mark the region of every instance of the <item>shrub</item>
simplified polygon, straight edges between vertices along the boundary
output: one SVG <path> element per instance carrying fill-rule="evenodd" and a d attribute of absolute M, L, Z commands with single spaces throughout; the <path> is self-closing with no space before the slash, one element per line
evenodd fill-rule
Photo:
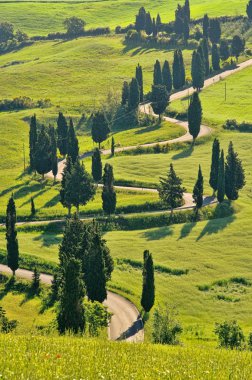
<path fill-rule="evenodd" d="M 3 333 L 8 333 L 15 329 L 17 325 L 17 321 L 15 320 L 10 320 L 6 317 L 6 313 L 4 309 L 0 306 L 0 332 Z"/>
<path fill-rule="evenodd" d="M 217 323 L 214 331 L 217 336 L 218 336 L 219 346 L 221 347 L 233 349 L 241 349 L 244 343 L 245 339 L 243 332 L 241 328 L 237 323 L 237 321 L 233 320 L 235 321 L 227 322 L 229 321 L 225 321 L 222 323 L 218 324 Z"/>
<path fill-rule="evenodd" d="M 251 332 L 248 337 L 248 346 L 249 350 L 251 350 L 252 352 L 252 332 Z"/>
<path fill-rule="evenodd" d="M 86 324 L 88 332 L 90 336 L 98 336 L 102 328 L 107 327 L 109 323 L 110 319 L 112 315 L 108 312 L 107 308 L 100 303 L 96 301 L 95 302 L 85 301 L 84 304 L 85 312 Z"/>
<path fill-rule="evenodd" d="M 159 306 L 159 307 L 155 309 L 154 314 L 152 335 L 152 339 L 154 343 L 174 345 L 179 343 L 177 337 L 182 331 L 182 328 L 180 324 L 176 319 L 177 314 L 174 307 L 170 308 L 167 303 L 163 308 Z"/>

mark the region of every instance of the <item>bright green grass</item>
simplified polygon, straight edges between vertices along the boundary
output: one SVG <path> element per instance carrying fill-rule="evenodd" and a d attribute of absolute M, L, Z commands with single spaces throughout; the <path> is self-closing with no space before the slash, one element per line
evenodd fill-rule
<path fill-rule="evenodd" d="M 113 28 L 118 25 L 126 25 L 135 21 L 135 16 L 141 6 L 145 6 L 147 10 L 151 11 L 153 18 L 159 12 L 163 21 L 166 22 L 174 19 L 174 12 L 177 5 L 177 1 L 173 0 L 169 2 L 162 0 L 154 1 L 144 0 L 140 2 L 136 0 L 127 1 L 123 0 L 110 0 L 106 1 L 85 1 L 81 3 L 65 2 L 51 2 L 43 3 L 38 1 L 32 2 L 22 2 L 1 3 L 0 14 L 0 18 L 13 23 L 15 27 L 23 30 L 30 35 L 44 35 L 49 33 L 63 30 L 63 22 L 66 17 L 77 16 L 86 20 L 88 28 L 100 26 L 109 26 Z M 210 4 L 208 0 L 191 0 L 191 14 L 193 18 L 202 17 L 206 12 L 211 16 L 245 14 L 247 0 L 237 0 L 227 1 L 213 0 Z"/>
<path fill-rule="evenodd" d="M 18 380 L 22 377 L 32 379 L 41 380 L 45 378 L 49 380 L 59 379 L 85 379 L 89 380 L 106 379 L 114 380 L 129 379 L 136 380 L 155 379 L 190 380 L 188 379 L 206 380 L 219 379 L 248 380 L 252 379 L 251 354 L 246 352 L 217 350 L 213 349 L 210 350 L 178 347 L 169 347 L 146 344 L 109 343 L 96 340 L 86 340 L 78 338 L 68 337 L 57 338 L 22 336 L 18 337 L 11 335 L 0 337 L 0 359 L 1 371 L 3 378 L 10 378 L 14 380 Z M 13 353 L 15 353 L 15 364 L 13 367 Z"/>

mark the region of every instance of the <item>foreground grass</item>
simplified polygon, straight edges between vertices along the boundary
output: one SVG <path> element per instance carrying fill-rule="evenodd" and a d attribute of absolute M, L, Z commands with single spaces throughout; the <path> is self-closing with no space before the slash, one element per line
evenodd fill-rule
<path fill-rule="evenodd" d="M 2 378 L 17 380 L 21 378 L 41 380 L 45 378 L 49 380 L 58 378 L 63 379 L 88 379 L 92 380 L 103 379 L 136 379 L 140 380 L 147 379 L 161 379 L 184 380 L 191 379 L 206 380 L 215 379 L 248 380 L 252 378 L 252 357 L 250 353 L 209 349 L 197 349 L 177 347 L 168 347 L 143 344 L 107 343 L 96 340 L 86 340 L 70 337 L 54 338 L 8 335 L 10 336 L 0 336 L 0 365 Z M 15 366 L 13 366 L 13 355 L 15 355 Z"/>

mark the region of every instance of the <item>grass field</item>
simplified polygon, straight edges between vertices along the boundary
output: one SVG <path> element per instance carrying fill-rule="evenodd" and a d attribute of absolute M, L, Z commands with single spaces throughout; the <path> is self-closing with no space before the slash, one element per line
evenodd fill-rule
<path fill-rule="evenodd" d="M 174 14 L 177 4 L 177 0 L 172 0 L 168 3 L 164 0 L 158 0 L 154 1 L 144 0 L 140 2 L 136 0 L 127 1 L 123 0 L 93 1 L 52 1 L 44 2 L 37 0 L 31 2 L 25 1 L 21 2 L 19 1 L 1 2 L 0 14 L 0 18 L 13 23 L 15 27 L 21 29 L 30 35 L 45 35 L 51 32 L 62 31 L 63 27 L 62 23 L 67 17 L 76 16 L 83 18 L 87 23 L 87 28 L 102 26 L 109 26 L 113 28 L 118 25 L 127 25 L 135 21 L 135 16 L 141 6 L 145 6 L 147 10 L 151 11 L 153 18 L 159 12 L 163 21 L 166 22 L 174 19 Z M 191 0 L 191 14 L 193 18 L 203 17 L 206 12 L 211 16 L 230 15 L 245 14 L 247 0 L 234 0 L 230 1 L 224 0 L 221 2 L 218 0 L 209 1 Z M 31 20 L 36 20 L 36 22 L 31 22 Z"/>

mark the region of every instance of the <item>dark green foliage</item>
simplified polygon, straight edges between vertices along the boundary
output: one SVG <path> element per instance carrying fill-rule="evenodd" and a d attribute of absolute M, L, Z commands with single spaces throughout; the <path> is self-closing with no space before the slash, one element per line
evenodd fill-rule
<path fill-rule="evenodd" d="M 65 19 L 63 23 L 63 24 L 67 31 L 67 33 L 70 37 L 74 37 L 78 36 L 82 34 L 84 30 L 84 26 L 86 25 L 86 22 L 83 20 L 77 17 L 73 16 L 73 17 Z"/>
<path fill-rule="evenodd" d="M 14 275 L 19 266 L 19 251 L 17 235 L 16 226 L 16 211 L 15 202 L 12 194 L 8 202 L 6 214 L 6 229 L 7 251 L 7 263 L 8 267 L 12 270 L 13 274 Z"/>
<path fill-rule="evenodd" d="M 191 71 L 193 88 L 197 90 L 197 91 L 201 91 L 199 90 L 204 87 L 205 71 L 204 61 L 204 57 L 202 47 L 199 52 L 194 51 L 192 56 L 192 60 Z"/>
<path fill-rule="evenodd" d="M 226 61 L 230 56 L 230 52 L 229 45 L 227 40 L 221 40 L 220 43 L 219 51 L 220 57 L 222 61 Z"/>
<path fill-rule="evenodd" d="M 207 39 L 208 39 L 209 33 L 209 28 L 210 24 L 208 15 L 206 14 L 205 13 L 203 20 L 203 36 Z"/>
<path fill-rule="evenodd" d="M 76 214 L 72 218 L 67 220 L 64 232 L 62 241 L 59 247 L 59 256 L 60 268 L 64 266 L 67 261 L 71 258 L 75 258 L 82 261 L 82 245 L 81 245 L 84 228 L 83 224 L 80 220 Z"/>
<path fill-rule="evenodd" d="M 141 305 L 145 311 L 145 312 L 149 312 L 153 306 L 154 305 L 155 297 L 155 290 L 154 271 L 154 267 L 153 263 L 152 254 L 147 250 L 145 250 L 144 253 L 143 257 L 144 261 L 143 266 L 143 271 L 142 275 L 143 277 L 142 294 L 141 301 Z"/>
<path fill-rule="evenodd" d="M 34 114 L 31 118 L 29 136 L 29 148 L 30 164 L 30 168 L 32 171 L 35 170 L 35 158 L 37 139 L 37 128 L 36 115 Z"/>
<path fill-rule="evenodd" d="M 102 165 L 101 156 L 100 152 L 98 148 L 96 148 L 92 156 L 92 175 L 95 182 L 99 182 L 101 180 L 102 176 Z"/>
<path fill-rule="evenodd" d="M 158 14 L 157 13 L 156 22 L 157 31 L 159 31 L 161 24 L 162 24 L 160 14 Z"/>
<path fill-rule="evenodd" d="M 107 139 L 108 135 L 110 132 L 110 130 L 107 121 L 103 112 L 99 111 L 92 115 L 92 138 L 94 142 L 98 143 L 100 150 L 100 144 Z"/>
<path fill-rule="evenodd" d="M 185 0 L 184 9 L 184 13 L 188 20 L 189 23 L 190 21 L 190 4 L 189 0 Z"/>
<path fill-rule="evenodd" d="M 59 291 L 59 306 L 57 318 L 59 332 L 63 334 L 69 331 L 75 334 L 79 333 L 84 331 L 85 327 L 85 320 L 83 303 L 84 297 L 84 286 L 82 278 L 81 267 L 81 262 L 73 257 L 70 257 L 64 264 L 61 268 L 61 281 Z"/>
<path fill-rule="evenodd" d="M 147 35 L 151 35 L 153 31 L 152 19 L 150 13 L 148 12 L 146 13 L 145 26 L 145 31 Z"/>
<path fill-rule="evenodd" d="M 244 187 L 245 183 L 245 177 L 244 170 L 242 166 L 242 163 L 238 156 L 238 155 L 234 150 L 233 144 L 234 143 L 230 142 L 226 159 L 225 170 L 225 191 L 226 195 L 229 200 L 234 200 L 238 199 L 239 194 L 237 193 Z"/>
<path fill-rule="evenodd" d="M 112 135 L 111 144 L 111 156 L 113 157 L 115 154 L 115 141 L 113 136 Z"/>
<path fill-rule="evenodd" d="M 198 177 L 193 190 L 193 197 L 196 208 L 196 209 L 200 209 L 203 205 L 203 177 L 201 169 L 201 166 L 199 165 Z"/>
<path fill-rule="evenodd" d="M 210 19 L 209 28 L 209 37 L 212 43 L 212 44 L 217 43 L 220 41 L 221 35 L 221 28 L 220 21 L 216 18 L 212 19 Z"/>
<path fill-rule="evenodd" d="M 184 86 L 185 82 L 185 70 L 182 52 L 180 49 L 174 51 L 173 70 L 173 85 L 174 89 L 179 89 Z"/>
<path fill-rule="evenodd" d="M 222 149 L 221 154 L 219 161 L 218 176 L 218 181 L 217 196 L 218 202 L 222 203 L 224 201 L 225 195 L 225 171 L 224 156 L 224 152 Z"/>
<path fill-rule="evenodd" d="M 35 216 L 36 212 L 34 201 L 33 197 L 31 197 L 31 216 Z"/>
<path fill-rule="evenodd" d="M 218 336 L 219 344 L 220 347 L 232 349 L 241 349 L 245 341 L 245 338 L 243 332 L 241 328 L 237 323 L 237 321 L 232 321 L 230 322 L 226 321 L 224 322 L 216 325 L 214 332 Z"/>
<path fill-rule="evenodd" d="M 235 35 L 232 40 L 231 48 L 231 52 L 232 56 L 235 56 L 237 60 L 242 52 L 244 51 L 245 47 L 245 40 L 239 36 L 237 35 Z"/>
<path fill-rule="evenodd" d="M 184 39 L 186 42 L 189 38 L 190 34 L 190 27 L 189 22 L 187 16 L 185 16 L 183 22 L 183 33 Z"/>
<path fill-rule="evenodd" d="M 249 19 L 252 20 L 252 0 L 249 0 L 249 1 L 246 8 L 246 12 Z"/>
<path fill-rule="evenodd" d="M 202 108 L 201 103 L 198 92 L 194 92 L 190 100 L 190 104 L 188 110 L 188 122 L 189 132 L 192 136 L 193 137 L 193 141 L 195 141 L 200 131 L 201 122 L 202 120 Z"/>
<path fill-rule="evenodd" d="M 159 115 L 159 120 L 161 120 L 161 115 L 165 110 L 169 103 L 169 95 L 165 86 L 163 85 L 153 85 L 152 87 L 151 100 L 151 106 L 155 114 Z"/>
<path fill-rule="evenodd" d="M 181 35 L 183 34 L 184 24 L 184 19 L 185 15 L 184 13 L 184 9 L 179 3 L 175 12 L 175 15 L 174 30 L 177 35 Z"/>
<path fill-rule="evenodd" d="M 201 41 L 200 43 L 203 51 L 204 58 L 205 72 L 205 76 L 208 76 L 210 71 L 209 59 L 209 55 L 208 42 L 207 38 L 204 37 Z"/>
<path fill-rule="evenodd" d="M 58 147 L 61 155 L 64 156 L 67 154 L 67 147 L 68 131 L 68 127 L 66 119 L 61 111 L 59 114 L 57 122 L 57 127 Z"/>
<path fill-rule="evenodd" d="M 129 92 L 129 98 L 128 105 L 130 110 L 135 110 L 138 108 L 140 101 L 140 92 L 138 83 L 136 79 L 137 78 L 132 78 L 130 85 Z"/>
<path fill-rule="evenodd" d="M 212 67 L 214 71 L 216 71 L 220 70 L 220 60 L 219 49 L 217 45 L 218 44 L 213 44 L 212 49 Z"/>
<path fill-rule="evenodd" d="M 185 192 L 185 188 L 182 185 L 182 180 L 177 176 L 175 172 L 172 164 L 170 164 L 170 168 L 168 172 L 167 177 L 161 177 L 160 180 L 160 184 L 158 189 L 159 195 L 160 198 L 169 209 L 173 212 L 173 209 L 179 207 L 183 204 L 183 193 Z"/>
<path fill-rule="evenodd" d="M 143 75 L 142 68 L 138 63 L 138 66 L 136 68 L 136 79 L 138 83 L 140 95 L 140 102 L 143 102 Z"/>
<path fill-rule="evenodd" d="M 139 9 L 139 13 L 136 16 L 136 18 L 135 27 L 138 32 L 142 30 L 145 30 L 146 20 L 146 12 L 144 7 L 142 7 Z"/>
<path fill-rule="evenodd" d="M 96 301 L 92 302 L 85 302 L 84 305 L 85 309 L 86 327 L 90 336 L 95 337 L 99 336 L 99 334 L 102 328 L 107 327 L 108 327 L 112 314 L 108 313 L 107 307 Z"/>
<path fill-rule="evenodd" d="M 177 314 L 174 308 L 169 307 L 167 303 L 162 309 L 160 306 L 154 310 L 153 322 L 152 337 L 153 343 L 173 345 L 179 344 L 178 343 L 177 335 L 181 334 L 182 328 L 180 324 L 176 318 Z"/>
<path fill-rule="evenodd" d="M 121 105 L 126 105 L 129 99 L 129 87 L 128 82 L 124 81 L 122 89 L 122 96 Z"/>
<path fill-rule="evenodd" d="M 34 292 L 38 292 L 40 287 L 40 274 L 38 270 L 37 271 L 37 267 L 35 267 L 33 272 L 32 281 L 32 289 Z"/>
<path fill-rule="evenodd" d="M 217 191 L 218 187 L 218 172 L 219 168 L 220 150 L 220 145 L 219 140 L 215 138 L 213 143 L 212 150 L 212 154 L 211 167 L 209 183 L 215 193 Z"/>
<path fill-rule="evenodd" d="M 103 210 L 106 214 L 110 215 L 115 212 L 116 206 L 116 193 L 113 185 L 114 183 L 113 168 L 110 164 L 106 164 L 104 168 L 103 183 L 102 200 L 102 204 Z"/>
<path fill-rule="evenodd" d="M 152 21 L 152 27 L 153 31 L 152 35 L 153 33 L 153 37 L 157 37 L 158 33 L 158 26 L 156 25 L 156 21 L 154 17 Z"/>
<path fill-rule="evenodd" d="M 248 347 L 251 352 L 252 350 L 252 332 L 250 332 L 248 338 Z"/>
<path fill-rule="evenodd" d="M 39 135 L 38 133 L 38 138 L 36 146 L 35 161 L 35 168 L 38 173 L 42 175 L 42 179 L 44 179 L 44 174 L 45 174 L 51 171 L 52 167 L 51 147 L 50 138 L 44 126 L 42 126 Z"/>
<path fill-rule="evenodd" d="M 165 86 L 168 93 L 171 93 L 172 87 L 172 77 L 169 63 L 166 59 L 163 65 L 162 72 L 163 85 Z"/>
<path fill-rule="evenodd" d="M 71 203 L 69 203 L 67 198 L 66 197 L 66 182 L 68 175 L 70 175 L 72 168 L 72 161 L 70 157 L 67 157 L 65 166 L 64 167 L 62 174 L 61 186 L 60 193 L 60 201 L 64 207 L 68 208 L 68 213 L 70 216 L 71 208 Z"/>
<path fill-rule="evenodd" d="M 76 136 L 73 123 L 72 118 L 70 118 L 70 123 L 68 131 L 67 146 L 67 153 L 69 157 L 70 155 L 73 164 L 75 163 L 79 155 L 79 149 L 78 140 Z"/>
<path fill-rule="evenodd" d="M 161 65 L 159 60 L 156 60 L 156 61 L 154 65 L 153 81 L 153 85 L 162 85 L 163 83 L 162 73 L 161 69 Z"/>
<path fill-rule="evenodd" d="M 11 23 L 7 22 L 1 22 L 0 25 L 0 42 L 6 42 L 14 37 L 14 27 Z"/>
<path fill-rule="evenodd" d="M 51 159 L 52 171 L 54 178 L 54 182 L 56 179 L 56 178 L 58 171 L 58 166 L 57 149 L 57 145 L 56 132 L 54 128 L 55 127 L 50 126 L 49 129 L 50 144 L 51 150 Z"/>
<path fill-rule="evenodd" d="M 17 325 L 17 321 L 15 320 L 9 320 L 6 316 L 6 311 L 0 305 L 0 332 L 3 333 L 9 333 L 15 329 Z"/>

